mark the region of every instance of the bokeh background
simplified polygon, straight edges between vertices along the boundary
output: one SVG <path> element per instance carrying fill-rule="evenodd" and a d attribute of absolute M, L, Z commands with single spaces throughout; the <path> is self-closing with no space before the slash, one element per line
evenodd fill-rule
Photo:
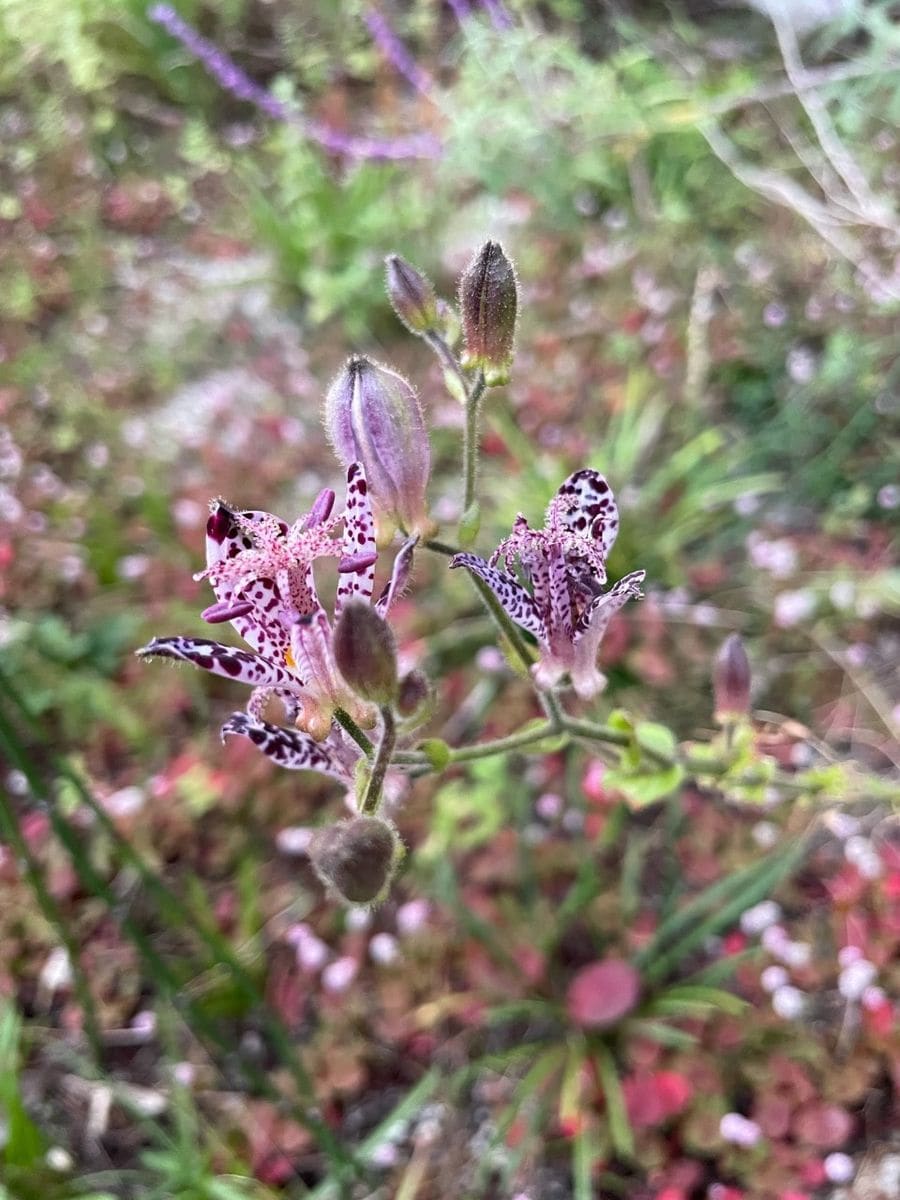
<path fill-rule="evenodd" d="M 900 855 L 890 812 L 896 778 L 900 354 L 900 15 L 891 2 L 691 3 L 237 0 L 148 8 L 138 0 L 0 0 L 0 783 L 0 1196 L 204 1198 L 296 1196 L 764 1198 L 900 1196 L 896 1122 Z M 460 413 L 426 347 L 401 329 L 384 294 L 383 256 L 404 254 L 452 300 L 459 272 L 485 237 L 500 239 L 519 268 L 521 313 L 513 381 L 485 404 L 480 550 L 489 551 L 521 508 L 535 521 L 567 472 L 591 464 L 610 476 L 623 516 L 610 571 L 648 570 L 647 597 L 613 625 L 603 651 L 610 703 L 691 738 L 712 732 L 709 662 L 726 633 L 741 632 L 751 652 L 758 737 L 786 769 L 849 763 L 872 776 L 771 916 L 795 953 L 761 948 L 754 920 L 705 930 L 704 953 L 745 955 L 737 978 L 753 1017 L 690 1010 L 673 1032 L 615 1031 L 596 1064 L 571 1049 L 583 1035 L 566 988 L 593 959 L 639 952 L 659 927 L 658 880 L 672 901 L 784 844 L 810 818 L 770 788 L 739 806 L 687 789 L 677 806 L 626 804 L 603 786 L 603 762 L 582 750 L 492 761 L 415 787 L 395 816 L 411 853 L 388 901 L 373 912 L 343 909 L 324 896 L 304 856 L 311 828 L 343 811 L 340 790 L 319 777 L 279 773 L 244 744 L 219 745 L 217 726 L 244 699 L 225 681 L 137 661 L 131 652 L 155 634 L 203 633 L 202 540 L 210 497 L 295 517 L 340 476 L 319 422 L 326 387 L 350 351 L 370 353 L 417 382 L 433 439 L 432 511 L 451 533 L 459 516 Z M 441 680 L 432 732 L 455 743 L 507 732 L 534 714 L 532 695 L 503 658 L 463 579 L 423 556 L 396 621 L 404 658 Z M 869 1002 L 841 981 L 848 947 L 872 967 Z M 777 964 L 802 1002 L 774 1004 L 763 972 Z M 760 1133 L 736 1136 L 725 1115 L 743 1114 Z"/>

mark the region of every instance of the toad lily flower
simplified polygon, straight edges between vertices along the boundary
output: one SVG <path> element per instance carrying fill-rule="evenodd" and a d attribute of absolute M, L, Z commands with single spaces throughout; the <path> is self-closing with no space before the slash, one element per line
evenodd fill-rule
<path fill-rule="evenodd" d="M 455 555 L 450 567 L 465 567 L 487 583 L 510 618 L 537 639 L 541 657 L 531 670 L 536 683 L 541 689 L 553 689 L 567 673 L 578 696 L 588 700 L 603 690 L 606 680 L 595 664 L 599 646 L 611 618 L 631 597 L 639 597 L 645 571 L 631 572 L 605 593 L 606 561 L 618 531 L 618 512 L 613 493 L 603 474 L 584 468 L 566 479 L 548 506 L 544 529 L 531 529 L 522 513 L 517 516 L 510 536 L 503 541 L 488 561 L 467 553 Z M 516 558 L 531 592 L 512 573 Z M 502 560 L 506 570 L 496 565 Z"/>
<path fill-rule="evenodd" d="M 248 738 L 273 760 L 286 768 L 318 770 L 350 783 L 359 748 L 332 724 L 335 710 L 341 707 L 362 727 L 373 727 L 378 710 L 355 695 L 337 670 L 332 649 L 332 625 L 318 598 L 311 566 L 318 557 L 337 557 L 339 577 L 335 607 L 335 620 L 350 599 L 372 603 L 376 558 L 374 523 L 365 474 L 359 462 L 348 466 L 345 510 L 332 517 L 335 494 L 323 490 L 310 513 L 290 525 L 269 513 L 258 511 L 235 512 L 219 501 L 213 505 L 207 527 L 207 568 L 195 577 L 210 579 L 217 601 L 202 614 L 209 623 L 230 622 L 252 650 L 239 649 L 204 638 L 171 637 L 155 638 L 137 654 L 186 661 L 215 674 L 253 686 L 246 713 L 234 713 L 222 728 L 223 739 L 232 733 Z M 414 542 L 407 542 L 397 555 L 391 578 L 374 607 L 383 616 L 408 578 Z M 271 697 L 279 699 L 295 729 L 273 725 L 262 718 Z"/>

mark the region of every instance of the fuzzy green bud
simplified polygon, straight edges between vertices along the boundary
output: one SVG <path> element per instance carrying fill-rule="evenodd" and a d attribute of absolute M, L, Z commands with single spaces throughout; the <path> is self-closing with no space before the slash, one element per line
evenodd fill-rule
<path fill-rule="evenodd" d="M 333 637 L 333 652 L 339 671 L 350 688 L 363 699 L 382 707 L 391 704 L 396 699 L 398 685 L 396 647 L 393 634 L 387 623 L 368 602 L 352 599 L 344 607 L 337 622 Z"/>
<path fill-rule="evenodd" d="M 715 659 L 713 674 L 713 683 L 716 720 L 725 721 L 748 715 L 750 707 L 751 668 L 742 640 L 738 634 L 732 634 L 724 642 Z"/>
<path fill-rule="evenodd" d="M 410 332 L 419 335 L 435 331 L 438 326 L 437 298 L 433 286 L 426 276 L 398 255 L 393 254 L 386 257 L 386 281 L 388 296 L 397 316 Z"/>
<path fill-rule="evenodd" d="M 349 903 L 364 904 L 376 900 L 389 884 L 402 851 L 399 840 L 393 828 L 380 818 L 360 816 L 317 831 L 309 847 L 310 859 L 320 879 Z"/>
<path fill-rule="evenodd" d="M 513 353 L 516 322 L 518 287 L 514 268 L 499 242 L 488 241 L 479 250 L 461 277 L 459 288 L 459 298 L 465 346 L 462 362 L 464 367 L 482 369 L 487 386 L 499 386 L 508 382 Z"/>
<path fill-rule="evenodd" d="M 419 748 L 424 754 L 432 768 L 438 772 L 444 771 L 451 761 L 451 751 L 446 742 L 438 738 L 430 738 L 420 743 Z"/>

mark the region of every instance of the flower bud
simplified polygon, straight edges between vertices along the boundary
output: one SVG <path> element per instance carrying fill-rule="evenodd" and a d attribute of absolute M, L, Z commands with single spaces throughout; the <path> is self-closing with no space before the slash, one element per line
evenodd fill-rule
<path fill-rule="evenodd" d="M 507 383 L 512 361 L 517 309 L 517 282 L 513 266 L 498 242 L 488 241 L 483 245 L 461 277 L 459 295 L 465 345 L 462 363 L 466 368 L 478 368 L 484 371 L 486 384 L 491 387 Z"/>
<path fill-rule="evenodd" d="M 399 715 L 405 719 L 418 715 L 431 696 L 431 691 L 428 679 L 424 672 L 418 669 L 413 669 L 402 678 L 399 685 L 396 705 Z"/>
<path fill-rule="evenodd" d="M 418 748 L 423 752 L 432 768 L 437 772 L 445 770 L 451 761 L 451 754 L 450 747 L 440 738 L 429 738 L 420 743 Z"/>
<path fill-rule="evenodd" d="M 437 299 L 433 286 L 424 275 L 398 255 L 392 254 L 386 258 L 386 279 L 388 296 L 395 313 L 410 332 L 419 335 L 435 331 L 438 325 Z"/>
<path fill-rule="evenodd" d="M 350 359 L 329 390 L 325 412 L 326 429 L 336 454 L 345 467 L 356 461 L 363 463 L 371 497 L 382 532 L 398 524 L 408 533 L 429 533 L 432 527 L 426 515 L 425 496 L 430 470 L 430 447 L 422 413 L 415 391 L 401 375 L 360 355 Z"/>
<path fill-rule="evenodd" d="M 323 883 L 335 889 L 342 898 L 351 903 L 368 903 L 376 899 L 389 883 L 402 850 L 394 829 L 381 819 L 360 816 L 323 829 L 316 833 L 309 847 L 310 860 Z"/>
<path fill-rule="evenodd" d="M 717 720 L 727 720 L 748 715 L 750 703 L 751 669 L 742 639 L 736 634 L 732 634 L 724 642 L 715 659 L 713 678 L 715 713 Z"/>
<path fill-rule="evenodd" d="M 333 638 L 333 649 L 335 661 L 342 676 L 351 689 L 363 699 L 381 707 L 391 704 L 396 697 L 398 688 L 396 650 L 393 634 L 386 622 L 369 603 L 359 600 L 351 600 L 344 606 L 335 628 Z"/>

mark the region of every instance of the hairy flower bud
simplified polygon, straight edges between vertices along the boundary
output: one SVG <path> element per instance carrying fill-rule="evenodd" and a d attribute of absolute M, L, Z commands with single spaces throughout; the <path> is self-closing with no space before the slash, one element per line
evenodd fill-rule
<path fill-rule="evenodd" d="M 401 375 L 362 356 L 353 356 L 329 389 L 325 412 L 326 429 L 336 454 L 345 467 L 356 461 L 363 464 L 373 505 L 379 521 L 381 540 L 388 540 L 393 526 L 399 525 L 408 533 L 428 533 L 432 527 L 426 515 L 425 494 L 430 472 L 430 447 L 422 413 L 415 391 Z"/>
<path fill-rule="evenodd" d="M 395 866 L 402 852 L 395 830 L 381 819 L 360 816 L 320 830 L 313 837 L 309 850 L 310 860 L 323 883 L 334 888 L 347 902 L 364 904 L 375 900 L 384 890 L 392 878 Z"/>
<path fill-rule="evenodd" d="M 713 678 L 715 713 L 717 720 L 727 720 L 748 714 L 750 705 L 751 669 L 743 642 L 739 635 L 733 633 L 724 642 L 715 659 Z"/>
<path fill-rule="evenodd" d="M 433 287 L 427 277 L 398 255 L 392 254 L 386 258 L 386 280 L 389 299 L 397 316 L 410 332 L 419 335 L 434 331 L 438 325 L 437 298 Z"/>
<path fill-rule="evenodd" d="M 498 386 L 508 382 L 513 353 L 517 307 L 517 281 L 513 266 L 498 242 L 488 241 L 479 250 L 461 277 L 459 288 L 459 298 L 465 345 L 462 362 L 465 367 L 483 369 L 487 386 Z"/>
<path fill-rule="evenodd" d="M 333 638 L 333 649 L 335 661 L 342 676 L 351 689 L 364 700 L 383 706 L 391 704 L 396 697 L 398 687 L 396 649 L 393 634 L 387 623 L 368 602 L 352 600 L 344 606 L 335 628 Z"/>

